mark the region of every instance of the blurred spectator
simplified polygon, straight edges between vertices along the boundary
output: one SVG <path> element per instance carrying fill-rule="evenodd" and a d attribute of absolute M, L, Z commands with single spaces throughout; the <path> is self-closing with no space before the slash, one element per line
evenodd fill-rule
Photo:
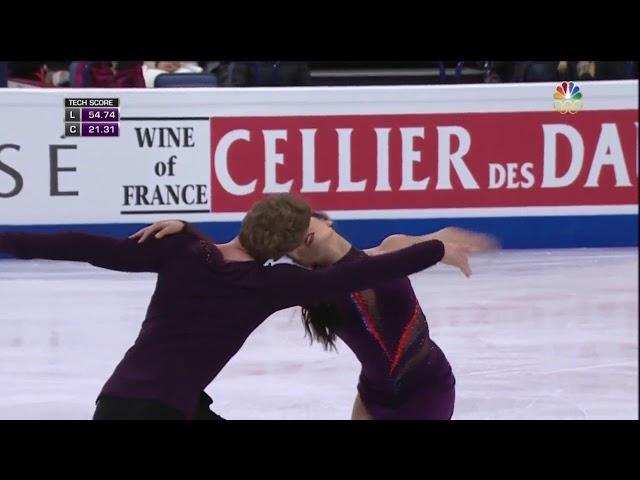
<path fill-rule="evenodd" d="M 204 69 L 195 62 L 185 61 L 186 62 L 172 61 L 160 61 L 158 62 L 150 62 L 154 65 L 151 68 L 148 64 L 142 65 L 142 71 L 146 87 L 151 89 L 154 85 L 155 79 L 158 75 L 165 73 L 200 73 Z"/>
<path fill-rule="evenodd" d="M 632 78 L 637 78 L 637 62 L 593 61 L 563 61 L 557 62 L 553 62 L 516 62 L 512 81 L 528 82 L 566 80 L 612 80 Z"/>
<path fill-rule="evenodd" d="M 145 84 L 142 72 L 142 61 L 96 62 L 87 62 L 81 61 L 75 62 L 70 66 L 70 83 L 72 87 L 116 88 L 144 88 Z"/>
<path fill-rule="evenodd" d="M 219 61 L 200 61 L 202 62 L 198 62 L 199 66 L 206 72 L 215 74 L 217 76 L 218 72 L 218 68 L 220 67 L 223 62 Z"/>
<path fill-rule="evenodd" d="M 5 87 L 7 87 L 8 70 L 6 61 L 0 61 L 0 88 Z"/>
<path fill-rule="evenodd" d="M 597 61 L 591 63 L 595 63 L 595 72 L 594 77 L 598 80 L 617 80 L 619 79 L 630 78 L 625 75 L 625 62 L 621 61 Z"/>
<path fill-rule="evenodd" d="M 115 65 L 115 73 L 113 87 L 118 88 L 145 88 L 144 77 L 143 79 L 142 68 L 143 62 L 141 61 L 126 62 L 118 61 Z"/>
<path fill-rule="evenodd" d="M 94 86 L 98 83 L 103 83 L 104 81 L 101 77 L 108 79 L 114 76 L 110 62 L 96 62 L 78 61 L 71 63 L 69 68 L 70 76 L 70 87 L 79 88 Z"/>
<path fill-rule="evenodd" d="M 111 88 L 152 87 L 157 76 L 163 73 L 196 73 L 205 72 L 216 76 L 219 86 L 303 86 L 312 84 L 309 64 L 316 70 L 318 79 L 330 78 L 329 84 L 343 84 L 345 78 L 349 78 L 348 84 L 358 85 L 389 84 L 415 84 L 415 80 L 409 73 L 401 73 L 415 62 L 379 62 L 384 73 L 374 76 L 358 76 L 359 68 L 369 69 L 358 62 L 337 62 L 328 68 L 324 64 L 332 62 L 320 62 L 316 63 L 277 61 L 228 62 L 222 61 L 180 62 L 175 61 L 143 62 L 78 61 L 74 62 L 44 61 L 40 62 L 0 62 L 0 85 L 6 80 L 7 86 L 23 88 L 54 87 L 58 86 Z M 522 82 L 638 79 L 638 62 L 626 61 L 566 61 L 527 61 L 513 62 L 499 61 L 455 62 L 455 81 L 495 83 L 511 81 Z M 421 74 L 420 79 L 426 78 L 426 83 L 438 83 L 437 73 Z M 440 68 L 440 84 L 452 72 L 441 62 Z M 426 68 L 433 70 L 429 63 Z"/>
<path fill-rule="evenodd" d="M 625 61 L 627 62 L 624 62 L 625 66 L 625 78 L 630 79 L 638 79 L 638 62 L 629 61 Z"/>
<path fill-rule="evenodd" d="M 558 61 L 527 61 L 525 62 L 516 62 L 512 79 L 515 82 L 546 82 L 557 81 L 559 78 L 559 73 L 558 69 L 560 62 Z"/>
<path fill-rule="evenodd" d="M 46 80 L 46 71 L 44 62 L 39 62 L 8 62 L 8 79 L 7 86 L 10 88 L 49 88 L 55 86 Z"/>
<path fill-rule="evenodd" d="M 570 61 L 560 61 L 558 64 L 558 81 L 568 81 L 573 80 L 577 78 L 576 67 L 576 62 Z"/>
<path fill-rule="evenodd" d="M 62 87 L 66 87 L 70 86 L 70 80 L 69 67 L 71 62 L 51 61 L 45 61 L 46 71 L 46 77 L 47 81 L 55 86 Z"/>
<path fill-rule="evenodd" d="M 220 86 L 233 87 L 281 86 L 302 86 L 311 85 L 311 77 L 307 62 L 267 61 L 254 61 L 252 62 L 228 62 L 221 64 L 218 68 L 218 78 Z"/>
<path fill-rule="evenodd" d="M 488 61 L 487 64 L 484 80 L 485 83 L 498 83 L 507 81 L 513 77 L 514 62 L 497 61 Z"/>
<path fill-rule="evenodd" d="M 578 80 L 594 80 L 596 77 L 596 63 L 592 61 L 580 61 L 576 63 L 576 73 L 575 78 Z"/>

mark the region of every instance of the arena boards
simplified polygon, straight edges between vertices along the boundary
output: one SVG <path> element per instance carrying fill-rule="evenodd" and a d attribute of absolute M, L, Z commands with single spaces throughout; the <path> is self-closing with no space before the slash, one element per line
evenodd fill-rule
<path fill-rule="evenodd" d="M 244 213 L 255 200 L 276 192 L 296 192 L 337 220 L 337 227 L 362 248 L 393 232 L 421 233 L 449 224 L 497 234 L 505 248 L 614 247 L 638 245 L 638 84 L 637 80 L 556 85 L 552 83 L 389 87 L 242 89 L 74 90 L 2 89 L 0 97 L 0 228 L 43 231 L 65 228 L 118 235 L 131 233 L 138 225 L 164 218 L 182 218 L 201 225 L 210 234 L 222 240 L 232 237 Z"/>

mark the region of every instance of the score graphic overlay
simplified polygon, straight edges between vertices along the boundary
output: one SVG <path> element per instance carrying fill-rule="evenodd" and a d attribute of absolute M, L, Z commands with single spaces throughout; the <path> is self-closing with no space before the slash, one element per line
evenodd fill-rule
<path fill-rule="evenodd" d="M 119 137 L 120 125 L 119 99 L 115 98 L 67 98 L 65 101 L 65 115 L 64 119 L 65 127 L 65 136 L 100 137 Z"/>

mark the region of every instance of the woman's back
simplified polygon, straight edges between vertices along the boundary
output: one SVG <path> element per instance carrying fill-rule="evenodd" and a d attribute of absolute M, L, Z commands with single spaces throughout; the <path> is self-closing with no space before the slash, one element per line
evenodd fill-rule
<path fill-rule="evenodd" d="M 363 375 L 369 380 L 392 389 L 412 364 L 410 360 L 418 353 L 429 340 L 428 326 L 412 287 L 409 279 L 405 277 L 386 282 L 374 288 L 353 293 L 340 299 L 338 303 L 344 318 L 336 333 L 354 352 L 362 364 Z M 367 255 L 362 250 L 353 249 L 337 263 L 348 262 Z"/>

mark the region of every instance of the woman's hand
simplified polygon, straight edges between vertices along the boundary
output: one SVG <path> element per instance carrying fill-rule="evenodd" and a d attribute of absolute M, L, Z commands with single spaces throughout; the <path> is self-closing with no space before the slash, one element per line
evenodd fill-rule
<path fill-rule="evenodd" d="M 444 242 L 445 252 L 444 256 L 441 261 L 442 263 L 456 267 L 460 269 L 466 277 L 470 277 L 472 273 L 469 264 L 469 249 L 465 246 L 450 242 Z"/>
<path fill-rule="evenodd" d="M 500 248 L 499 242 L 493 237 L 489 235 L 475 232 L 456 227 L 447 227 L 430 236 L 444 242 L 449 242 L 457 244 L 468 249 L 468 253 L 472 254 L 497 250 Z"/>

